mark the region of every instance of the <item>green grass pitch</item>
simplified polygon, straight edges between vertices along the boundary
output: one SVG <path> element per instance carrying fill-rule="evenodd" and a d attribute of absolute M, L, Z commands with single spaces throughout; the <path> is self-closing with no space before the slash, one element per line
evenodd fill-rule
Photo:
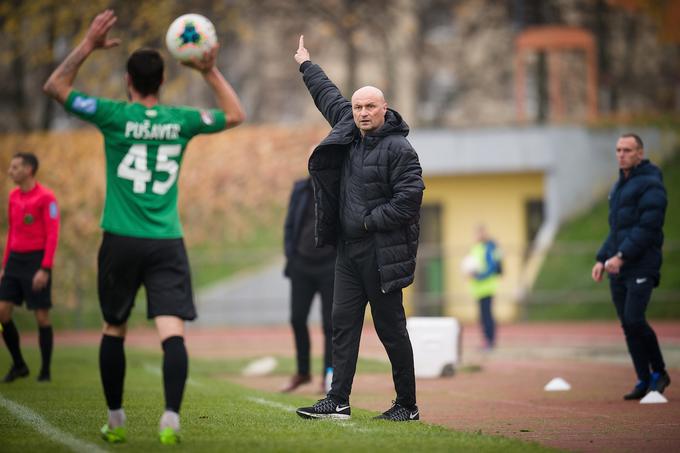
<path fill-rule="evenodd" d="M 53 363 L 53 382 L 41 385 L 35 381 L 35 365 L 40 361 L 37 348 L 24 347 L 28 364 L 33 364 L 31 377 L 8 384 L 0 384 L 0 425 L 1 449 L 4 453 L 49 451 L 54 452 L 80 451 L 71 444 L 59 442 L 54 430 L 45 429 L 45 423 L 86 446 L 79 450 L 86 450 L 93 445 L 104 451 L 152 452 L 162 450 L 201 452 L 247 451 L 297 452 L 340 451 L 362 452 L 395 451 L 480 451 L 526 452 L 551 450 L 538 445 L 500 437 L 458 432 L 424 422 L 398 423 L 371 420 L 375 413 L 353 407 L 352 418 L 349 422 L 303 420 L 294 414 L 294 408 L 314 402 L 304 397 L 253 391 L 234 384 L 223 377 L 234 369 L 234 363 L 191 359 L 190 376 L 182 409 L 182 443 L 177 446 L 160 446 L 156 435 L 158 419 L 163 408 L 162 382 L 160 373 L 161 355 L 127 349 L 127 372 L 124 404 L 128 420 L 128 442 L 120 445 L 110 445 L 99 439 L 98 430 L 105 423 L 107 413 L 99 379 L 96 347 L 62 348 L 56 347 Z M 40 416 L 40 421 L 22 419 L 9 409 L 8 404 L 25 408 Z M 6 355 L 1 356 L 2 373 L 9 365 Z M 42 423 L 42 429 L 35 426 Z"/>

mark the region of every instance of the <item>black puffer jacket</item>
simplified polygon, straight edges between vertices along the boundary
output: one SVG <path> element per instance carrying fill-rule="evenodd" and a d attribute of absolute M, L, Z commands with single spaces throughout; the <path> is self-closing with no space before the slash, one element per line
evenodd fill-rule
<path fill-rule="evenodd" d="M 620 272 L 620 277 L 652 277 L 658 283 L 660 276 L 660 268 L 662 263 L 663 227 L 667 202 L 667 197 L 660 169 L 647 160 L 643 160 L 639 165 L 632 169 L 627 180 L 622 173 L 609 194 L 609 221 L 610 231 L 608 236 L 597 255 L 597 260 L 603 262 L 620 251 L 623 255 L 624 263 Z"/>
<path fill-rule="evenodd" d="M 419 214 L 424 186 L 421 167 L 416 153 L 405 137 L 410 129 L 397 112 L 388 109 L 383 127 L 374 133 L 364 137 L 365 151 L 362 177 L 366 204 L 365 223 L 368 231 L 373 232 L 376 245 L 376 257 L 381 278 L 381 290 L 386 293 L 404 288 L 413 282 L 419 233 Z M 305 61 L 300 67 L 304 81 L 317 107 L 332 127 L 331 132 L 315 149 L 309 160 L 309 170 L 314 186 L 316 209 L 316 245 L 337 244 L 339 233 L 339 196 L 341 188 L 341 170 L 353 140 L 359 133 L 353 119 L 351 104 L 328 78 L 320 66 Z"/>

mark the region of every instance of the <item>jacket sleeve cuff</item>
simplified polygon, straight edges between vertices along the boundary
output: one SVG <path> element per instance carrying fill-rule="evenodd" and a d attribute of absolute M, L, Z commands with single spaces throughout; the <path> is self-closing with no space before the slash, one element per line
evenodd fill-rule
<path fill-rule="evenodd" d="M 625 240 L 621 245 L 617 251 L 622 252 L 623 256 L 623 260 L 626 261 L 633 259 L 637 256 L 637 248 L 629 240 Z"/>
<path fill-rule="evenodd" d="M 604 263 L 610 256 L 610 255 L 608 251 L 608 241 L 604 241 L 606 242 L 601 246 L 596 255 L 596 261 L 599 262 Z"/>
<path fill-rule="evenodd" d="M 307 60 L 300 65 L 299 70 L 302 73 L 304 73 L 308 67 L 312 65 L 312 64 L 311 60 Z"/>

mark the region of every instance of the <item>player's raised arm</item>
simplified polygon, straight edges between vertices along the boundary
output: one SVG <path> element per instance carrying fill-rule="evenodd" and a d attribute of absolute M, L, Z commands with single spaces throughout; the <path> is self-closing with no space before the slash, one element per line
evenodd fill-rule
<path fill-rule="evenodd" d="M 200 72 L 213 91 L 220 109 L 225 113 L 226 119 L 226 129 L 237 126 L 246 120 L 246 115 L 239 98 L 235 91 L 216 66 L 216 60 L 219 44 L 217 44 L 210 51 L 203 55 L 203 58 L 191 60 L 181 63 Z"/>
<path fill-rule="evenodd" d="M 100 48 L 107 49 L 114 47 L 120 44 L 120 39 L 109 39 L 107 35 L 117 19 L 113 11 L 109 9 L 97 15 L 91 24 L 85 37 L 79 44 L 54 71 L 43 86 L 43 90 L 49 95 L 63 104 L 66 100 L 72 88 L 74 80 L 80 67 L 87 57 L 95 50 Z"/>

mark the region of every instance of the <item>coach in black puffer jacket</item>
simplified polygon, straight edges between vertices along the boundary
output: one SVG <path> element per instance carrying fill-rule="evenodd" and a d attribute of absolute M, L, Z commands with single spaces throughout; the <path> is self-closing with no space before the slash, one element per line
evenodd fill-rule
<path fill-rule="evenodd" d="M 327 397 L 313 406 L 299 409 L 297 414 L 306 418 L 350 418 L 349 396 L 355 371 L 366 305 L 370 303 L 374 326 L 391 362 L 396 395 L 395 403 L 380 418 L 398 421 L 418 420 L 412 347 L 408 335 L 401 290 L 413 282 L 419 230 L 419 213 L 424 187 L 418 156 L 406 138 L 409 128 L 397 112 L 388 108 L 382 92 L 374 87 L 362 87 L 353 94 L 351 102 L 345 98 L 318 65 L 312 64 L 302 38 L 296 56 L 305 83 L 317 107 L 332 127 L 332 131 L 315 149 L 309 160 L 309 171 L 313 181 L 316 211 L 316 245 L 337 244 L 332 317 L 333 338 L 332 343 L 333 381 Z"/>
<path fill-rule="evenodd" d="M 640 137 L 633 133 L 622 135 L 617 142 L 616 153 L 620 175 L 609 196 L 609 234 L 597 255 L 595 264 L 592 270 L 592 278 L 597 282 L 601 281 L 605 272 L 609 274 L 611 296 L 626 339 L 638 380 L 632 391 L 623 397 L 627 400 L 641 399 L 650 391 L 663 392 L 670 382 L 656 334 L 647 321 L 645 313 L 654 287 L 658 285 L 662 260 L 663 228 L 667 199 L 660 169 L 644 158 L 644 147 Z"/>
<path fill-rule="evenodd" d="M 316 240 L 318 246 L 336 244 L 340 235 L 345 239 L 356 239 L 374 232 L 382 292 L 386 293 L 403 288 L 413 283 L 419 232 L 419 212 L 424 188 L 421 169 L 417 155 L 406 138 L 409 128 L 397 111 L 388 108 L 384 124 L 378 131 L 364 138 L 364 154 L 354 153 L 347 159 L 352 143 L 361 137 L 353 118 L 351 102 L 345 99 L 319 66 L 306 61 L 301 67 L 304 81 L 318 108 L 333 128 L 329 135 L 318 145 L 309 160 L 309 171 L 314 184 L 317 210 Z M 350 181 L 341 181 L 342 165 L 351 165 Z"/>

